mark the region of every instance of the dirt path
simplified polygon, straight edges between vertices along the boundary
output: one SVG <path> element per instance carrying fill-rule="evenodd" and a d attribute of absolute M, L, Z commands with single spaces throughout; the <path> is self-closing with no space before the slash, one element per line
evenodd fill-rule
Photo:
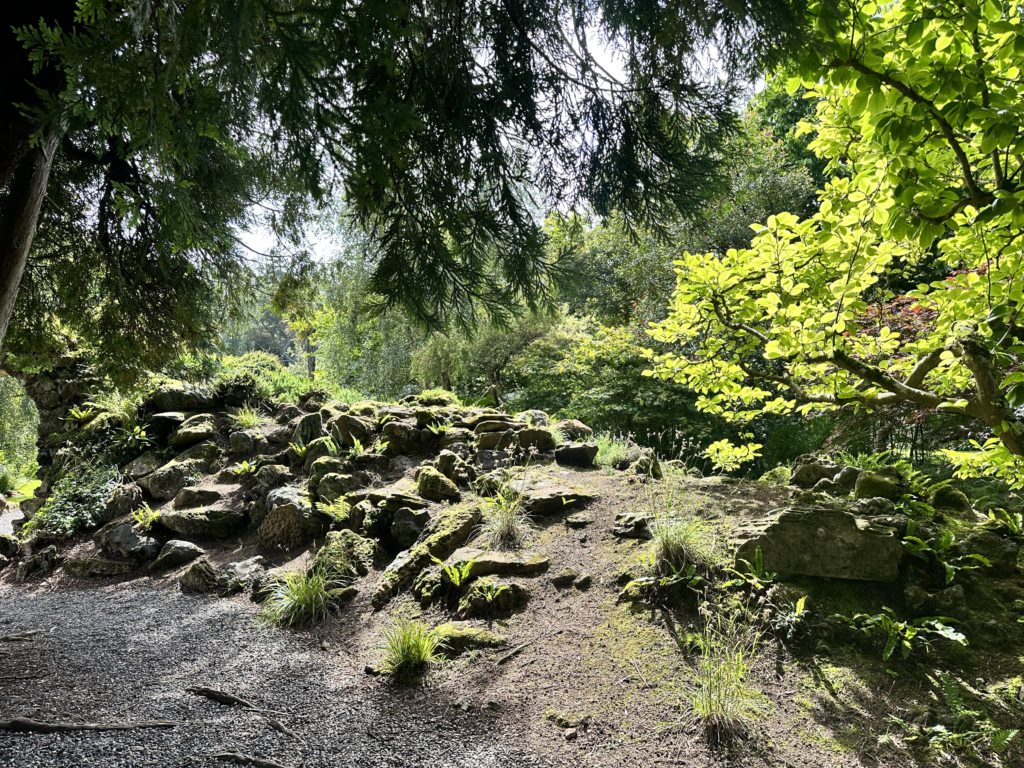
<path fill-rule="evenodd" d="M 523 752 L 517 745 L 514 717 L 463 708 L 436 689 L 397 692 L 365 677 L 342 651 L 319 647 L 310 638 L 261 627 L 245 603 L 194 598 L 165 589 L 123 585 L 53 592 L 0 589 L 0 636 L 40 628 L 48 631 L 23 642 L 0 642 L 0 719 L 23 715 L 40 720 L 77 722 L 157 719 L 183 721 L 175 728 L 43 735 L 0 732 L 0 764 L 31 768 L 102 766 L 109 768 L 156 766 L 167 768 L 229 765 L 211 757 L 215 752 L 234 751 L 272 760 L 286 766 L 358 766 L 362 768 L 390 766 L 558 766 L 568 763 Z M 195 684 L 221 689 L 286 715 L 270 716 L 212 702 L 184 691 Z M 272 717 L 294 732 L 299 740 L 276 730 L 268 723 Z"/>

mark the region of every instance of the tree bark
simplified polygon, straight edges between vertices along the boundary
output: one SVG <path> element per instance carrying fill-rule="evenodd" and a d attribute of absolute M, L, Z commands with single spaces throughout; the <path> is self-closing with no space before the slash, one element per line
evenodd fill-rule
<path fill-rule="evenodd" d="M 0 360 L 2 358 L 3 347 L 37 225 L 39 215 L 46 192 L 53 160 L 59 141 L 59 131 L 53 129 L 44 134 L 39 143 L 23 156 L 16 168 L 10 182 L 9 193 L 0 212 Z"/>

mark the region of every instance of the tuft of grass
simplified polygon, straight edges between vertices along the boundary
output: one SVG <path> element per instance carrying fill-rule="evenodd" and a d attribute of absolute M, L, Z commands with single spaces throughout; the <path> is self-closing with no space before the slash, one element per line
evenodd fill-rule
<path fill-rule="evenodd" d="M 759 711 L 759 694 L 747 685 L 747 679 L 759 640 L 756 630 L 742 623 L 734 613 L 722 610 L 704 611 L 706 622 L 698 641 L 701 653 L 697 668 L 696 687 L 689 696 L 693 717 L 701 724 L 710 744 L 723 747 L 746 734 L 753 719 Z"/>
<path fill-rule="evenodd" d="M 439 660 L 439 640 L 436 633 L 423 622 L 407 619 L 397 619 L 384 630 L 384 657 L 380 670 L 398 682 L 408 682 L 417 678 L 426 672 L 428 668 Z"/>
<path fill-rule="evenodd" d="M 479 527 L 480 538 L 493 548 L 500 550 L 513 550 L 522 546 L 527 539 L 530 529 L 530 522 L 523 505 L 522 496 L 511 488 L 500 488 L 494 496 L 483 500 L 482 521 Z"/>
<path fill-rule="evenodd" d="M 140 531 L 149 531 L 157 521 L 160 515 L 159 511 L 152 508 L 148 503 L 144 503 L 142 506 L 132 512 L 132 519 L 135 527 Z"/>
<path fill-rule="evenodd" d="M 249 404 L 246 404 L 231 411 L 228 415 L 228 420 L 234 429 L 243 430 L 259 427 L 263 422 L 265 417 L 256 408 Z"/>
<path fill-rule="evenodd" d="M 630 452 L 630 446 L 628 441 L 608 433 L 601 433 L 596 435 L 594 439 L 598 447 L 598 452 L 595 458 L 595 463 L 602 467 L 609 467 L 626 459 Z"/>
<path fill-rule="evenodd" d="M 346 580 L 319 568 L 315 568 L 308 571 L 288 571 L 277 578 L 263 607 L 262 619 L 276 626 L 298 629 L 322 622 L 336 609 L 340 599 L 345 590 Z"/>
<path fill-rule="evenodd" d="M 663 516 L 655 518 L 651 525 L 652 537 L 651 553 L 655 570 L 661 575 L 675 574 L 692 565 L 705 572 L 715 567 L 719 561 L 719 553 L 716 545 L 715 532 L 711 524 L 705 520 L 696 517 L 684 518 Z"/>

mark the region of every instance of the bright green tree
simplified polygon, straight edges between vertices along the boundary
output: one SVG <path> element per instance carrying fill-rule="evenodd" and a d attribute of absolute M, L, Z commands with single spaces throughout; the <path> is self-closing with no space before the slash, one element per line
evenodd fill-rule
<path fill-rule="evenodd" d="M 686 384 L 701 394 L 702 409 L 742 421 L 756 415 L 898 402 L 972 417 L 993 434 L 971 461 L 971 469 L 995 472 L 1024 486 L 1024 321 L 1024 82 L 1024 25 L 1019 2 L 906 0 L 884 5 L 857 0 L 835 14 L 815 7 L 816 38 L 789 85 L 821 100 L 808 129 L 816 134 L 810 147 L 848 175 L 832 180 L 821 193 L 820 211 L 804 221 L 788 213 L 767 218 L 748 247 L 721 253 L 686 253 L 676 262 L 678 279 L 668 318 L 650 331 L 654 339 L 677 345 L 676 351 L 654 357 L 654 375 Z M 904 292 L 898 287 L 907 277 L 929 272 L 943 275 Z"/>

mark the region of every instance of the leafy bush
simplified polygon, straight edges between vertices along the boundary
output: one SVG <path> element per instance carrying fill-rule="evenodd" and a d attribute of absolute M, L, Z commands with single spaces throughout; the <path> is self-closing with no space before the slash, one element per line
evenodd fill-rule
<path fill-rule="evenodd" d="M 7 486 L 7 491 L 0 487 L 0 493 L 8 494 L 16 488 L 21 478 L 33 475 L 36 468 L 36 432 L 39 419 L 38 412 L 35 405 L 19 382 L 14 377 L 1 377 L 0 382 L 0 486 Z"/>
<path fill-rule="evenodd" d="M 120 482 L 120 473 L 117 467 L 94 460 L 79 458 L 61 473 L 44 505 L 37 513 L 21 530 L 23 537 L 35 532 L 67 536 L 96 527 L 102 522 L 105 506 L 113 490 Z"/>
<path fill-rule="evenodd" d="M 435 632 L 422 622 L 408 619 L 396 619 L 384 632 L 384 657 L 380 670 L 398 682 L 408 682 L 422 675 L 431 665 L 439 660 L 439 641 Z"/>
<path fill-rule="evenodd" d="M 262 398 L 291 401 L 297 401 L 301 395 L 310 389 L 312 383 L 309 378 L 284 366 L 278 358 L 266 352 L 250 352 L 240 356 L 223 356 L 218 361 L 218 369 L 213 379 L 213 384 L 218 387 L 230 386 L 234 384 L 249 382 L 253 384 L 257 395 Z"/>

